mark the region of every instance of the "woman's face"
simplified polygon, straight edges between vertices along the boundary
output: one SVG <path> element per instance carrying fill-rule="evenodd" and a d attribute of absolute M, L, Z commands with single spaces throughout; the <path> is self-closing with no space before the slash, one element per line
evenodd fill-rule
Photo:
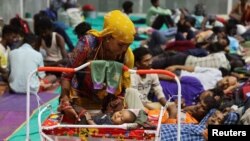
<path fill-rule="evenodd" d="M 121 55 L 126 52 L 130 44 L 124 43 L 115 39 L 116 38 L 111 37 L 105 42 L 107 42 L 107 46 L 106 48 L 111 54 L 116 56 Z"/>

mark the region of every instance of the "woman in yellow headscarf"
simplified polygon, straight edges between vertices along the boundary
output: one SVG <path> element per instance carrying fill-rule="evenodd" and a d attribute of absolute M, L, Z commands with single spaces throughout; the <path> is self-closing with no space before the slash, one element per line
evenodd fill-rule
<path fill-rule="evenodd" d="M 132 22 L 127 15 L 118 10 L 115 10 L 108 13 L 104 16 L 104 26 L 102 31 L 91 30 L 87 32 L 87 35 L 82 36 L 79 40 L 77 46 L 69 57 L 70 62 L 67 67 L 73 68 L 77 67 L 91 60 L 110 60 L 117 61 L 124 64 L 130 68 L 132 68 L 134 64 L 134 57 L 129 45 L 133 42 L 135 33 L 135 28 Z M 99 91 L 93 90 L 93 86 L 90 73 L 86 73 L 86 68 L 85 72 L 73 74 L 69 73 L 64 73 L 62 77 L 62 92 L 60 98 L 60 105 L 59 110 L 63 111 L 67 115 L 73 118 L 79 118 L 79 111 L 75 111 L 72 107 L 72 105 L 76 104 L 81 106 L 87 109 L 96 108 L 100 107 L 101 103 L 101 99 L 108 94 L 103 90 Z M 119 95 L 123 89 L 127 88 L 130 84 L 130 76 L 128 72 L 124 72 L 121 79 L 118 90 L 116 91 L 116 95 Z"/>

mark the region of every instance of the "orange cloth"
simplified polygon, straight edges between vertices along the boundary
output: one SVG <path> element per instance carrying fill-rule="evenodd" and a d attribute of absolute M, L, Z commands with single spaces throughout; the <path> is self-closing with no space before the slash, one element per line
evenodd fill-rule
<path fill-rule="evenodd" d="M 183 112 L 184 116 L 182 119 L 181 117 L 182 123 L 187 123 L 198 124 L 198 121 L 188 113 L 184 113 Z M 160 115 L 160 110 L 149 110 L 145 112 L 149 115 L 148 116 L 150 121 L 153 120 L 158 120 Z M 169 124 L 177 124 L 177 119 L 170 119 L 168 113 L 169 112 L 165 112 L 162 119 L 161 123 L 166 124 L 166 123 Z"/>
<path fill-rule="evenodd" d="M 181 123 L 190 124 L 198 124 L 199 122 L 193 117 L 189 114 L 187 113 L 185 113 L 185 117 L 182 118 L 181 116 Z M 171 124 L 177 124 L 177 119 L 169 119 L 169 117 L 166 121 L 166 123 Z"/>

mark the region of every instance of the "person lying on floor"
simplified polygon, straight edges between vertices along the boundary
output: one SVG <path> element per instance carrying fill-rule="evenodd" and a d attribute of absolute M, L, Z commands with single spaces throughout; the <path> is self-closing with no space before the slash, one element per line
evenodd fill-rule
<path fill-rule="evenodd" d="M 201 94 L 197 99 L 197 103 L 191 106 L 186 106 L 185 104 L 185 100 L 182 99 L 182 100 L 181 107 L 182 105 L 181 117 L 182 123 L 191 124 L 198 124 L 207 114 L 210 110 L 214 108 L 218 108 L 221 106 L 221 102 L 223 97 L 222 92 L 221 94 L 219 90 L 209 90 L 211 91 L 206 91 Z M 168 102 L 167 105 L 167 112 L 164 113 L 163 116 L 161 123 L 166 124 L 166 123 L 171 124 L 176 124 L 177 122 L 177 101 L 173 102 Z M 153 122 L 160 116 L 160 111 L 159 109 L 155 109 L 151 110 L 146 108 L 145 107 L 143 111 L 147 114 L 150 121 Z M 133 99 L 138 105 L 142 104 L 139 99 L 139 97 L 135 95 L 134 99 Z M 127 107 L 130 107 L 131 105 L 125 101 L 126 104 L 128 104 Z M 133 107 L 133 109 L 137 109 L 140 107 Z M 136 123 L 141 123 L 137 121 L 136 119 Z M 233 116 L 236 113 L 232 113 Z"/>
<path fill-rule="evenodd" d="M 233 66 L 232 62 L 229 62 L 229 60 L 226 55 L 226 53 L 224 50 L 229 43 L 229 40 L 225 37 L 219 41 L 212 44 L 208 47 L 205 49 L 200 48 L 195 48 L 195 50 L 189 50 L 185 52 L 177 52 L 165 51 L 162 53 L 156 56 L 154 56 L 152 66 L 155 69 L 163 69 L 172 65 L 177 65 L 194 66 L 207 67 L 218 68 L 223 67 L 229 70 L 231 63 Z M 207 56 L 200 57 L 196 57 L 199 56 L 196 54 L 206 54 Z"/>
<path fill-rule="evenodd" d="M 182 110 L 181 115 L 182 119 L 182 123 L 189 123 L 196 124 L 200 122 L 206 115 L 210 110 L 214 108 L 218 108 L 220 106 L 221 98 L 213 94 L 210 94 L 209 92 L 207 93 L 203 93 L 199 98 L 197 104 L 190 106 L 186 106 L 186 108 L 184 103 L 182 103 Z M 167 123 L 176 124 L 177 122 L 177 106 L 176 102 L 172 103 L 169 103 L 167 110 L 169 114 L 169 116 L 166 122 Z"/>
<path fill-rule="evenodd" d="M 207 140 L 207 131 L 208 125 L 219 125 L 224 123 L 224 121 L 229 120 L 225 117 L 225 113 L 215 109 L 212 109 L 203 119 L 199 124 L 182 124 L 181 127 L 181 137 L 182 141 L 194 141 L 192 140 L 198 141 L 202 141 Z M 161 127 L 161 140 L 169 141 L 176 140 L 177 140 L 177 125 L 175 124 L 163 124 Z"/>
<path fill-rule="evenodd" d="M 222 71 L 226 70 L 222 68 L 220 70 L 215 68 L 200 67 L 196 67 L 179 65 L 172 65 L 174 66 L 167 67 L 166 70 L 170 71 L 175 72 L 179 70 L 180 71 L 179 73 L 180 77 L 187 76 L 191 76 L 196 78 L 200 81 L 203 86 L 204 90 L 207 90 L 212 89 L 216 87 L 219 87 L 223 89 L 225 94 L 233 93 L 231 92 L 238 87 L 238 85 L 237 78 L 233 76 L 225 76 L 223 77 Z M 166 80 L 170 80 L 168 79 L 170 78 L 163 75 L 159 75 L 160 79 Z"/>

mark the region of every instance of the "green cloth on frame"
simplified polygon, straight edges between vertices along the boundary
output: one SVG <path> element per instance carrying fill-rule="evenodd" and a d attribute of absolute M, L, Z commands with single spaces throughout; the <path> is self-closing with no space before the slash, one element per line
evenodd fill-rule
<path fill-rule="evenodd" d="M 123 64 L 119 63 L 120 62 L 110 61 L 100 60 L 96 60 L 91 62 L 91 74 L 92 80 L 94 87 L 94 89 L 102 89 L 104 86 L 104 82 L 106 79 L 107 88 L 107 92 L 110 93 L 114 94 L 120 82 L 120 78 L 122 74 L 122 72 Z"/>

